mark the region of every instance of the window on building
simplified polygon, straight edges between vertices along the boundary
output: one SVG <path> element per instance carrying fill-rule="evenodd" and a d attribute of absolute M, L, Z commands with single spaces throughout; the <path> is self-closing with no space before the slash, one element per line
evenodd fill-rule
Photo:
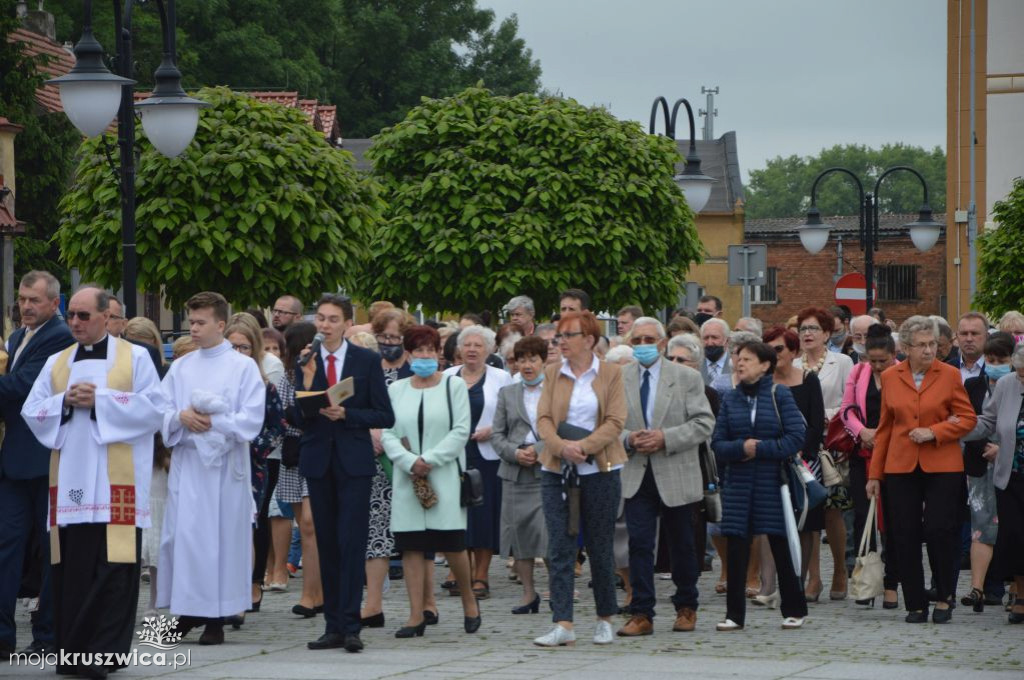
<path fill-rule="evenodd" d="M 778 302 L 777 291 L 777 268 L 773 267 L 769 267 L 766 272 L 766 282 L 764 285 L 754 286 L 750 287 L 750 298 L 752 303 L 758 303 L 769 304 Z"/>
<path fill-rule="evenodd" d="M 876 268 L 876 282 L 879 301 L 897 301 L 918 300 L 917 282 L 919 265 L 881 265 Z"/>

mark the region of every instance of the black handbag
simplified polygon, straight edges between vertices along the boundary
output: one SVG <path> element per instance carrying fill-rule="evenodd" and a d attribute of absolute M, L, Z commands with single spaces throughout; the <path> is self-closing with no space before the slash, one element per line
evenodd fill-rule
<path fill-rule="evenodd" d="M 459 474 L 460 486 L 460 506 L 465 507 L 473 507 L 482 505 L 484 501 L 484 490 L 482 474 L 478 469 L 472 468 L 462 469 L 461 462 L 456 459 Z M 445 377 L 446 395 L 449 417 L 449 431 L 453 426 L 453 414 L 450 389 L 450 378 Z"/>
<path fill-rule="evenodd" d="M 287 468 L 294 468 L 299 464 L 300 456 L 300 437 L 292 436 L 284 436 L 282 443 L 281 465 Z"/>
<path fill-rule="evenodd" d="M 715 457 L 707 443 L 701 443 L 699 449 L 699 458 L 703 487 L 703 503 L 702 507 L 707 521 L 713 523 L 721 522 L 722 516 L 722 501 L 720 491 L 720 482 Z"/>

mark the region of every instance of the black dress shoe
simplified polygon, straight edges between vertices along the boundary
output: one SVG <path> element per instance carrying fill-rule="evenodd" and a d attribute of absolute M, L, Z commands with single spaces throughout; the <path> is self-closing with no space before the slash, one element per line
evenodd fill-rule
<path fill-rule="evenodd" d="M 904 620 L 908 623 L 926 623 L 928 620 L 928 609 L 912 611 L 909 611 Z"/>
<path fill-rule="evenodd" d="M 305 618 L 311 618 L 316 616 L 317 612 L 316 608 L 306 607 L 300 604 L 298 604 L 292 607 L 292 613 Z"/>
<path fill-rule="evenodd" d="M 341 648 L 345 646 L 346 640 L 346 636 L 341 633 L 324 633 L 319 639 L 307 643 L 307 648 L 313 650 L 330 649 Z"/>
<path fill-rule="evenodd" d="M 80 676 L 94 680 L 102 680 L 108 677 L 109 670 L 105 665 L 79 665 L 77 668 L 77 672 Z"/>
<path fill-rule="evenodd" d="M 395 632 L 395 638 L 404 639 L 416 637 L 422 637 L 424 634 L 426 625 L 427 625 L 425 618 L 421 623 L 415 626 L 404 626 Z"/>
<path fill-rule="evenodd" d="M 358 634 L 346 634 L 344 637 L 344 649 L 350 653 L 356 653 L 360 652 L 364 649 L 364 645 Z"/>
<path fill-rule="evenodd" d="M 477 632 L 482 623 L 482 617 L 479 615 L 475 617 L 464 617 L 464 629 L 466 633 L 471 634 Z"/>
<path fill-rule="evenodd" d="M 538 593 L 531 602 L 524 605 L 518 606 L 512 609 L 511 612 L 514 615 L 531 614 L 539 613 L 540 596 Z"/>
<path fill-rule="evenodd" d="M 0 659 L 7 658 L 14 654 L 16 652 L 16 648 L 14 646 L 7 643 L 0 642 Z"/>
<path fill-rule="evenodd" d="M 933 623 L 939 624 L 948 623 L 951 621 L 952 611 L 952 607 L 941 609 L 937 607 L 933 609 L 932 618 Z"/>
<path fill-rule="evenodd" d="M 313 610 L 315 614 L 322 614 L 324 611 L 324 605 L 320 605 L 314 606 Z"/>
<path fill-rule="evenodd" d="M 423 612 L 424 620 L 427 625 L 437 625 L 439 622 L 439 613 L 429 610 L 424 610 Z"/>
<path fill-rule="evenodd" d="M 368 628 L 382 628 L 385 624 L 385 615 L 381 612 L 370 616 L 361 618 L 361 626 Z"/>
<path fill-rule="evenodd" d="M 225 639 L 223 627 L 223 623 L 211 623 L 206 624 L 204 632 L 199 636 L 199 645 L 218 645 L 223 644 Z"/>

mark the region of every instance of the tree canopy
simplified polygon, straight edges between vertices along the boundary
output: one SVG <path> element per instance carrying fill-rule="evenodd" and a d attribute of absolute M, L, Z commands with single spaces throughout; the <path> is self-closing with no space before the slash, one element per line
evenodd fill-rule
<path fill-rule="evenodd" d="M 946 156 L 939 146 L 929 151 L 918 147 L 901 144 L 888 144 L 874 150 L 863 145 L 835 145 L 811 157 L 779 156 L 768 161 L 765 169 L 751 170 L 746 192 L 745 214 L 750 219 L 804 217 L 810 203 L 810 193 L 815 177 L 829 167 L 846 167 L 865 183 L 864 192 L 873 192 L 875 180 L 888 168 L 899 165 L 909 166 L 921 172 L 927 182 L 931 207 L 937 214 L 945 211 Z M 922 203 L 921 183 L 910 173 L 899 172 L 886 177 L 879 191 L 881 212 L 904 213 L 917 213 Z M 856 215 L 859 211 L 856 184 L 844 173 L 834 173 L 818 184 L 817 206 L 823 215 Z"/>
<path fill-rule="evenodd" d="M 1017 177 L 1014 182 L 1011 192 L 1001 201 L 996 202 L 993 207 L 992 216 L 998 228 L 985 230 L 978 239 L 978 258 L 977 285 L 974 305 L 996 317 L 1008 311 L 1021 309 L 1024 301 L 1024 231 L 1024 178 Z"/>
<path fill-rule="evenodd" d="M 384 3 L 373 0 L 180 0 L 176 3 L 179 64 L 187 88 L 221 84 L 237 89 L 295 89 L 302 95 L 337 105 L 346 137 L 367 137 L 398 121 L 424 96 L 449 96 L 482 78 L 498 94 L 538 91 L 541 69 L 522 39 L 517 37 L 518 21 L 514 14 L 496 26 L 494 12 L 476 7 L 476 0 L 394 0 Z M 152 85 L 152 75 L 162 54 L 157 13 L 138 5 L 133 14 L 136 74 L 140 90 Z M 80 0 L 52 0 L 46 5 L 57 17 L 58 39 L 76 41 L 80 35 L 83 9 Z M 114 52 L 112 3 L 93 3 L 95 36 L 109 53 Z"/>
<path fill-rule="evenodd" d="M 434 310 L 496 309 L 516 293 L 533 296 L 540 314 L 556 309 L 559 290 L 579 286 L 592 294 L 594 309 L 636 303 L 653 308 L 673 303 L 690 264 L 701 259 L 703 252 L 690 209 L 672 177 L 679 154 L 672 140 L 644 133 L 639 124 L 619 121 L 601 108 L 587 108 L 571 100 L 523 94 L 507 98 L 476 86 L 449 98 L 426 100 L 396 126 L 383 130 L 367 153 L 384 188 L 387 215 L 371 246 L 374 268 L 368 269 L 362 290 L 376 296 L 421 303 Z"/>
<path fill-rule="evenodd" d="M 141 290 L 163 291 L 169 308 L 178 308 L 197 290 L 216 290 L 241 306 L 265 304 L 285 291 L 308 299 L 340 286 L 352 287 L 366 262 L 368 239 L 382 207 L 374 180 L 357 174 L 351 153 L 331 147 L 322 135 L 311 128 L 302 111 L 259 102 L 221 87 L 201 90 L 195 96 L 213 104 L 201 111 L 198 130 L 192 144 L 177 158 L 164 158 L 137 129 L 136 142 L 142 147 L 137 168 L 137 219 L 138 281 Z M 100 137 L 83 144 L 74 183 L 61 201 L 62 222 L 57 236 L 63 262 L 80 269 L 83 276 L 115 289 L 121 282 L 121 226 L 118 187 L 102 150 Z"/>

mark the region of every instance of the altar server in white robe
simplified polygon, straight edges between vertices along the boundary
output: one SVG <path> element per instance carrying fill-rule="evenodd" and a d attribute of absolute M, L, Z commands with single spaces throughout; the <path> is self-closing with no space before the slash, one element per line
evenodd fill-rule
<path fill-rule="evenodd" d="M 161 385 L 168 404 L 161 429 L 165 444 L 173 448 L 158 566 L 158 608 L 168 607 L 178 618 L 177 630 L 183 633 L 205 624 L 200 644 L 221 644 L 224 639 L 222 617 L 245 611 L 251 605 L 252 527 L 256 511 L 250 483 L 249 442 L 258 435 L 263 425 L 266 389 L 255 361 L 235 351 L 223 335 L 228 317 L 228 305 L 223 296 L 214 292 L 201 292 L 187 301 L 191 338 L 199 349 L 173 362 Z"/>
<path fill-rule="evenodd" d="M 140 580 L 141 529 L 150 527 L 149 491 L 152 469 L 153 435 L 161 425 L 165 404 L 158 376 L 145 349 L 106 334 L 106 324 L 110 314 L 108 294 L 97 286 L 85 285 L 69 300 L 67 318 L 76 343 L 48 358 L 21 410 L 23 418 L 38 440 L 51 451 L 49 525 L 57 647 L 64 651 L 95 655 L 131 652 Z M 101 678 L 117 667 L 102 664 L 103 657 L 93 656 L 91 664 L 80 658 L 78 667 L 57 670 Z"/>

